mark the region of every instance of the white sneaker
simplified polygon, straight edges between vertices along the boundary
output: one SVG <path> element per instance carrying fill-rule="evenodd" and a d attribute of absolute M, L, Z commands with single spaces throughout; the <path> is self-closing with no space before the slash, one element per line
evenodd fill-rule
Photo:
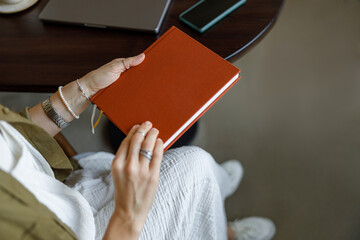
<path fill-rule="evenodd" d="M 226 195 L 228 196 L 232 195 L 237 189 L 240 183 L 243 176 L 243 168 L 241 164 L 238 160 L 229 160 L 221 164 L 222 168 L 226 169 L 225 170 L 228 174 L 230 178 L 229 193 Z"/>
<path fill-rule="evenodd" d="M 276 230 L 275 224 L 271 220 L 267 218 L 257 217 L 250 217 L 239 220 L 236 220 L 232 222 L 229 222 L 228 225 L 232 230 L 234 233 L 234 240 L 268 240 L 272 239 L 275 234 Z"/>

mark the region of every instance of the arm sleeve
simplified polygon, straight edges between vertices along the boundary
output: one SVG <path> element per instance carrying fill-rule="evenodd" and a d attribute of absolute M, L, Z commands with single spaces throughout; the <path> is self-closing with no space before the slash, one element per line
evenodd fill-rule
<path fill-rule="evenodd" d="M 72 240 L 77 239 L 75 235 L 68 226 L 63 223 L 46 207 L 39 202 L 28 190 L 9 174 L 1 170 L 0 171 L 0 239 L 28 239 L 32 240 L 39 239 L 53 239 Z"/>
<path fill-rule="evenodd" d="M 24 138 L 40 152 L 47 161 L 51 167 L 54 172 L 55 176 L 58 180 L 63 181 L 68 177 L 73 170 L 73 167 L 70 161 L 62 149 L 53 137 L 50 136 L 44 129 L 32 122 L 31 122 L 28 110 L 28 107 L 23 110 L 19 113 L 16 113 L 1 105 L 0 106 L 0 120 L 6 121 L 13 126 L 16 130 L 22 134 Z"/>

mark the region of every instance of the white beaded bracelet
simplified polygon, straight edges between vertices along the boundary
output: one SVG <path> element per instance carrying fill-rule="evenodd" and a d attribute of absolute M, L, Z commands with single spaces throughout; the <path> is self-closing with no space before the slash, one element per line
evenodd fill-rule
<path fill-rule="evenodd" d="M 90 101 L 90 97 L 87 96 L 85 90 L 84 89 L 80 84 L 78 80 L 78 78 L 76 81 L 82 93 L 81 95 L 87 99 L 89 101 Z"/>
<path fill-rule="evenodd" d="M 69 105 L 65 99 L 62 93 L 62 86 L 59 86 L 58 90 L 62 101 L 63 102 L 67 109 L 71 114 L 74 118 L 79 119 L 79 116 L 74 113 L 74 112 Z"/>

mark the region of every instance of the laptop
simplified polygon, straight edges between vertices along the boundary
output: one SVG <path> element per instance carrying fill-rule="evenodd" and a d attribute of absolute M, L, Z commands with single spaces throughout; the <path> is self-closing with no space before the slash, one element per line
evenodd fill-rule
<path fill-rule="evenodd" d="M 149 32 L 158 33 L 166 12 L 170 3 L 170 0 L 50 0 L 42 11 L 39 16 L 40 20 L 47 21 L 83 25 L 88 27 L 109 28 L 117 28 Z"/>

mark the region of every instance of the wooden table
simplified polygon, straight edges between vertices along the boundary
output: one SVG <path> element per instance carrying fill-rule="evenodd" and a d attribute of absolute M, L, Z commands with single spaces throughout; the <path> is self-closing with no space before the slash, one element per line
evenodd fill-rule
<path fill-rule="evenodd" d="M 234 61 L 245 53 L 260 40 L 273 25 L 277 18 L 284 0 L 249 0 L 241 7 L 203 34 L 197 33 L 178 20 L 178 15 L 199 0 L 173 0 L 165 17 L 164 22 L 158 35 L 131 31 L 99 29 L 57 24 L 44 23 L 37 18 L 48 0 L 40 0 L 35 6 L 23 12 L 10 15 L 0 15 L 0 91 L 12 91 L 51 92 L 56 91 L 57 86 L 65 84 L 110 61 L 114 58 L 132 56 L 143 51 L 173 24 L 221 56 L 230 61 Z"/>

